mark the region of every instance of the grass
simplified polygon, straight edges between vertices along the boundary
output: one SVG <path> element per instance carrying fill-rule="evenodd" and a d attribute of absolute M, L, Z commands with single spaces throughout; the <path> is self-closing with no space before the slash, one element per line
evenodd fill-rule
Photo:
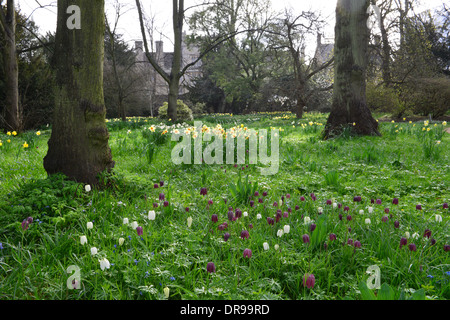
<path fill-rule="evenodd" d="M 350 130 L 342 137 L 327 142 L 319 139 L 327 115 L 308 113 L 301 122 L 290 113 L 240 116 L 228 115 L 208 115 L 199 119 L 212 130 L 219 124 L 225 129 L 233 127 L 260 129 L 280 128 L 280 167 L 277 175 L 261 176 L 259 164 L 230 165 L 176 165 L 170 161 L 171 151 L 176 143 L 170 140 L 171 129 L 184 130 L 185 126 L 168 128 L 156 119 L 133 118 L 125 122 L 109 120 L 110 144 L 116 165 L 113 176 L 102 176 L 102 183 L 111 187 L 87 192 L 84 185 L 69 181 L 62 176 L 47 177 L 41 161 L 47 152 L 48 128 L 15 136 L 0 135 L 0 298 L 5 299 L 260 299 L 286 300 L 309 299 L 333 300 L 374 298 L 364 286 L 370 275 L 365 272 L 372 265 L 380 266 L 382 288 L 369 291 L 391 298 L 409 297 L 445 300 L 450 298 L 450 257 L 443 247 L 450 244 L 449 211 L 442 206 L 449 201 L 449 135 L 443 133 L 443 123 L 380 123 L 383 137 L 353 137 Z M 81 290 L 69 290 L 67 285 L 76 275 L 75 270 L 79 270 Z M 315 277 L 314 289 L 304 288 L 303 277 L 311 272 Z M 25 231 L 22 227 L 22 221 L 31 216 L 34 220 Z M 101 270 L 99 260 L 109 260 L 110 269 Z M 216 273 L 207 273 L 207 262 L 215 263 Z M 233 221 L 228 220 L 228 211 L 243 215 Z M 134 221 L 144 229 L 140 236 L 132 226 Z M 242 253 L 248 248 L 252 250 L 252 258 L 245 258 Z M 400 239 L 408 234 L 407 245 L 400 248 Z M 147 219 L 151 209 L 157 214 L 154 220 Z M 241 238 L 242 229 L 249 231 L 249 238 Z M 302 243 L 304 234 L 310 235 L 310 243 Z M 81 245 L 79 238 L 84 235 L 88 244 Z M 431 238 L 423 237 L 426 229 L 431 230 Z M 360 249 L 347 243 L 361 242 Z M 362 202 L 354 202 L 354 196 L 362 196 Z M 267 221 L 267 216 L 276 220 L 272 226 Z M 216 224 L 211 219 L 213 213 L 219 217 Z M 229 223 L 226 230 L 218 227 L 225 222 Z M 280 233 L 288 224 L 290 233 Z M 97 255 L 91 255 L 91 247 L 97 248 Z M 199 194 L 202 187 L 207 189 L 207 195 Z M 391 204 L 394 197 L 399 199 L 399 205 Z M 416 251 L 408 250 L 411 243 L 416 245 Z M 92 222 L 94 229 L 87 229 L 87 222 Z M 230 233 L 229 240 L 224 240 L 224 233 Z M 416 210 L 416 204 L 422 204 L 422 210 Z M 333 233 L 337 238 L 333 242 L 329 236 Z M 370 202 L 380 198 L 381 204 Z M 305 224 L 306 216 L 313 221 Z M 317 226 L 311 233 L 311 223 Z"/>

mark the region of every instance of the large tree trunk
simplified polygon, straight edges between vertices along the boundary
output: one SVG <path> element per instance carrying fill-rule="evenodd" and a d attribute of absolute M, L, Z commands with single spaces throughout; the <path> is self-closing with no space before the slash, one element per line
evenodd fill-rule
<path fill-rule="evenodd" d="M 94 185 L 98 184 L 98 174 L 105 171 L 109 171 L 114 165 L 110 149 L 108 145 L 109 135 L 106 127 L 105 118 L 106 111 L 103 93 L 103 63 L 105 22 L 104 17 L 104 0 L 58 0 L 58 13 L 54 60 L 53 63 L 56 70 L 55 106 L 51 137 L 48 143 L 49 149 L 44 161 L 44 167 L 49 174 L 62 173 L 76 181 Z M 77 5 L 81 10 L 81 29 L 70 30 L 66 25 L 67 16 L 66 11 L 69 5 Z"/>
<path fill-rule="evenodd" d="M 15 38 L 16 29 L 15 6 L 15 0 L 8 0 L 7 5 L 6 16 L 1 20 L 5 37 L 4 52 L 4 62 L 6 91 L 5 112 L 5 121 L 6 129 L 12 131 L 21 131 L 21 126 L 19 105 L 18 82 L 18 65 Z"/>
<path fill-rule="evenodd" d="M 378 131 L 378 124 L 372 116 L 370 111 L 366 103 L 366 74 L 369 32 L 367 25 L 369 0 L 338 0 L 336 11 L 335 44 L 335 74 L 332 107 L 332 109 L 325 128 L 324 137 L 326 139 L 332 136 L 340 134 L 345 127 L 351 126 L 354 132 L 361 135 L 381 135 Z"/>

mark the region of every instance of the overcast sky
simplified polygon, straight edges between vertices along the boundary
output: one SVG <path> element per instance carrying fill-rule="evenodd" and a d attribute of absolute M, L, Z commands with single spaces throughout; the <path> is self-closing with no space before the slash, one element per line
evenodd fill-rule
<path fill-rule="evenodd" d="M 321 13 L 322 18 L 327 24 L 324 29 L 324 37 L 331 40 L 334 36 L 335 10 L 336 0 L 271 0 L 273 11 L 281 11 L 288 7 L 292 8 L 294 14 L 300 14 L 302 11 L 313 10 Z M 49 31 L 55 32 L 56 28 L 56 0 L 16 0 L 23 13 L 33 19 L 40 28 L 41 35 Z M 172 37 L 171 19 L 172 1 L 168 0 L 141 0 L 143 8 L 148 15 L 150 13 L 157 16 L 156 29 L 163 34 Z M 120 3 L 127 4 L 127 11 L 119 21 L 119 31 L 132 48 L 134 41 L 141 39 L 140 29 L 135 4 L 135 0 L 120 0 Z M 433 9 L 445 3 L 450 4 L 450 0 L 421 0 L 422 4 L 421 9 Z M 110 6 L 115 0 L 105 0 L 106 4 L 106 11 L 108 15 L 112 14 L 114 9 Z M 163 38 L 165 51 L 169 51 L 173 48 L 170 39 Z M 200 0 L 185 0 L 185 9 L 202 1 Z M 312 40 L 308 50 L 314 50 L 315 42 L 315 38 Z M 39 4 L 45 7 L 39 9 Z M 154 39 L 158 40 L 159 36 Z M 189 15 L 190 11 L 186 13 Z"/>

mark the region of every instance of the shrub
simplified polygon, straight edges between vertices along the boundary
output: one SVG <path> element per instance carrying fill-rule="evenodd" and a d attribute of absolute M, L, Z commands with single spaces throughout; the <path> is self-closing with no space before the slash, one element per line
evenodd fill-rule
<path fill-rule="evenodd" d="M 177 116 L 179 121 L 192 121 L 193 119 L 193 113 L 191 109 L 185 104 L 184 104 L 182 100 L 177 100 Z M 164 102 L 163 106 L 160 107 L 158 113 L 159 118 L 164 119 L 168 119 L 168 102 Z"/>
<path fill-rule="evenodd" d="M 401 117 L 406 110 L 404 103 L 401 100 L 397 92 L 394 88 L 387 88 L 383 86 L 378 86 L 373 83 L 368 83 L 366 90 L 367 104 L 371 111 L 382 112 L 388 112 L 393 114 L 394 116 Z"/>
<path fill-rule="evenodd" d="M 433 118 L 443 117 L 450 108 L 450 79 L 446 78 L 422 78 L 409 81 L 405 89 L 404 99 L 409 108 L 416 114 L 425 116 L 432 115 Z"/>

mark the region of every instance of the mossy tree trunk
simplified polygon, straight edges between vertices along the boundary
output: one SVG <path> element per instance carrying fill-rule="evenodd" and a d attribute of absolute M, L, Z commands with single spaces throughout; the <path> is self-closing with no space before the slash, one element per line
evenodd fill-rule
<path fill-rule="evenodd" d="M 103 66 L 105 23 L 104 10 L 104 0 L 58 0 L 58 12 L 54 59 L 53 63 L 56 75 L 55 100 L 55 106 L 51 137 L 48 143 L 49 149 L 44 161 L 44 167 L 48 174 L 62 173 L 76 181 L 94 185 L 98 184 L 98 174 L 111 169 L 114 165 L 108 143 L 109 137 L 105 121 L 106 110 L 104 102 L 103 89 Z M 77 5 L 81 12 L 81 29 L 68 29 L 66 22 L 70 15 L 65 12 L 70 5 Z"/>
<path fill-rule="evenodd" d="M 4 13 L 3 9 L 0 5 L 0 30 L 3 34 L 5 40 L 3 52 L 3 63 L 5 74 L 6 99 L 5 104 L 5 121 L 6 129 L 12 131 L 21 131 L 21 120 L 19 106 L 18 79 L 18 65 L 15 39 L 16 35 L 15 0 L 7 0 L 6 14 Z"/>
<path fill-rule="evenodd" d="M 361 135 L 380 135 L 378 128 L 378 124 L 372 116 L 370 111 L 366 103 L 366 73 L 368 58 L 368 47 L 369 31 L 367 25 L 368 14 L 367 9 L 371 0 L 338 0 L 336 11 L 335 42 L 335 74 L 332 107 L 325 129 L 324 134 L 325 139 L 341 133 L 344 128 L 350 126 L 355 133 Z"/>

